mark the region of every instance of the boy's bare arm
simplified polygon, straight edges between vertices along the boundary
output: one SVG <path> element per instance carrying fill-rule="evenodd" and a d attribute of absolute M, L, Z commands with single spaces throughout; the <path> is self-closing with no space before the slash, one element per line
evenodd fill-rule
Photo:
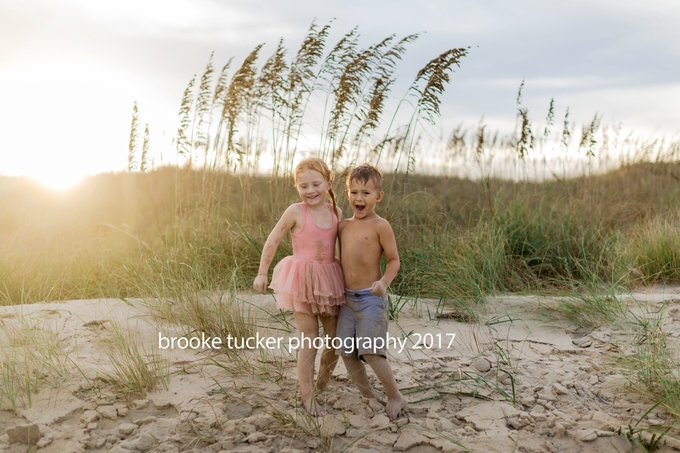
<path fill-rule="evenodd" d="M 400 261 L 395 236 L 390 224 L 384 220 L 379 222 L 376 229 L 382 249 L 386 259 L 386 268 L 382 278 L 374 283 L 371 288 L 371 292 L 377 296 L 382 297 L 386 292 L 387 288 L 391 283 L 395 277 L 400 267 Z"/>

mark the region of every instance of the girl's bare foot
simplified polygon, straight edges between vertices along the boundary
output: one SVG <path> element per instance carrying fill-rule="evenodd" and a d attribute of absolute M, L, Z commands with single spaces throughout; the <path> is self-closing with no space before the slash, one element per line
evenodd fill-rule
<path fill-rule="evenodd" d="M 385 410 L 386 414 L 390 420 L 390 421 L 394 421 L 398 416 L 402 409 L 406 406 L 407 402 L 405 397 L 401 396 L 400 399 L 388 399 Z"/>
<path fill-rule="evenodd" d="M 333 379 L 333 371 L 324 373 L 322 369 L 319 373 L 319 376 L 314 384 L 314 392 L 318 393 L 322 392 L 328 388 L 328 386 Z"/>
<path fill-rule="evenodd" d="M 324 417 L 326 414 L 325 410 L 312 398 L 309 402 L 302 402 L 302 408 L 309 416 L 317 418 L 318 417 Z"/>

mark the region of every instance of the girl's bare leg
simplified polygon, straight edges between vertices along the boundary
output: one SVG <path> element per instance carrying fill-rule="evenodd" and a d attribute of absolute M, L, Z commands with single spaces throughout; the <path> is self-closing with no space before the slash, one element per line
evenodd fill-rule
<path fill-rule="evenodd" d="M 326 414 L 317 408 L 313 398 L 314 366 L 317 351 L 313 346 L 313 341 L 318 335 L 318 323 L 317 316 L 298 312 L 294 312 L 297 328 L 301 336 L 301 344 L 298 353 L 298 362 L 297 369 L 303 407 L 306 412 L 313 416 L 322 416 Z"/>
<path fill-rule="evenodd" d="M 327 344 L 322 353 L 321 358 L 319 372 L 315 388 L 320 391 L 324 390 L 327 386 L 332 376 L 334 370 L 337 364 L 338 358 L 336 351 Z M 329 341 L 336 337 L 337 321 L 337 316 L 319 316 L 324 329 L 324 338 L 328 337 Z"/>

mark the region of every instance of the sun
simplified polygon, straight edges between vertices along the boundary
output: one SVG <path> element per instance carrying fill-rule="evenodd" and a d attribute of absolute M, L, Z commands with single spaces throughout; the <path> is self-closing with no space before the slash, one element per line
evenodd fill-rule
<path fill-rule="evenodd" d="M 46 171 L 41 173 L 28 174 L 27 176 L 45 186 L 55 190 L 66 190 L 71 188 L 78 184 L 82 180 L 85 175 L 83 174 L 65 172 L 52 172 Z"/>
<path fill-rule="evenodd" d="M 89 63 L 75 59 L 54 59 L 50 60 L 50 71 L 46 71 L 42 64 L 17 68 L 12 72 L 0 73 L 0 87 L 4 87 L 3 97 L 13 109 L 0 110 L 0 123 L 11 126 L 3 136 L 2 146 L 3 159 L 0 165 L 0 174 L 11 176 L 27 176 L 50 188 L 63 190 L 72 187 L 85 176 L 110 171 L 123 171 L 126 167 L 132 105 L 130 81 L 116 69 L 104 64 Z"/>

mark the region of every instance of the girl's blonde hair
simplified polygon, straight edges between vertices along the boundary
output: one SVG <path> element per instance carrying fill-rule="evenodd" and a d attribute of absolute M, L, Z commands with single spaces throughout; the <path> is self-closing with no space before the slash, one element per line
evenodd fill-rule
<path fill-rule="evenodd" d="M 294 179 L 296 186 L 298 182 L 298 174 L 305 170 L 312 170 L 320 173 L 326 182 L 328 182 L 330 186 L 329 193 L 336 216 L 337 216 L 337 206 L 334 193 L 332 188 L 333 178 L 333 174 L 323 160 L 317 157 L 310 157 L 301 161 L 296 167 L 294 173 Z"/>

